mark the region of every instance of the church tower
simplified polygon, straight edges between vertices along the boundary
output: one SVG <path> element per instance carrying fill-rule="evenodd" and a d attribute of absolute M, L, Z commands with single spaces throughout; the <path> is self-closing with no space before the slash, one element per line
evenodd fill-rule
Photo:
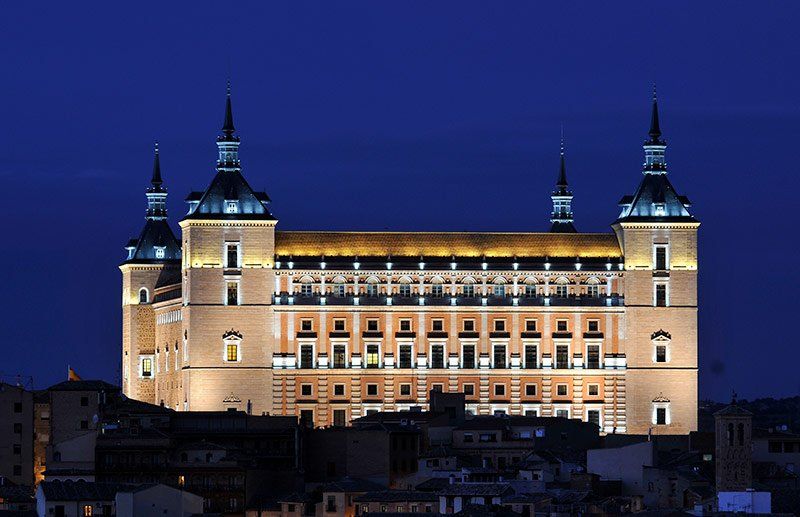
<path fill-rule="evenodd" d="M 574 218 L 572 210 L 572 204 L 573 194 L 569 187 L 566 176 L 564 141 L 562 135 L 560 151 L 560 169 L 556 187 L 551 196 L 553 207 L 551 215 L 551 233 L 576 233 L 576 229 L 574 225 Z"/>
<path fill-rule="evenodd" d="M 123 277 L 122 293 L 123 325 L 122 382 L 123 392 L 126 396 L 151 403 L 155 402 L 154 382 L 155 372 L 154 354 L 155 350 L 155 327 L 153 306 L 155 291 L 158 287 L 179 281 L 181 251 L 179 243 L 168 224 L 166 204 L 167 192 L 163 185 L 158 144 L 156 143 L 151 185 L 146 191 L 147 203 L 145 224 L 138 238 L 131 239 L 126 247 L 128 255 L 125 261 L 119 266 Z"/>
<path fill-rule="evenodd" d="M 718 492 L 737 491 L 744 491 L 752 486 L 752 413 L 739 406 L 734 395 L 732 403 L 714 414 L 715 428 L 716 487 Z"/>
<path fill-rule="evenodd" d="M 620 216 L 612 226 L 617 236 L 625 258 L 623 289 L 626 312 L 623 334 L 627 371 L 626 410 L 628 422 L 639 422 L 626 428 L 627 433 L 682 434 L 697 428 L 697 246 L 697 231 L 700 223 L 687 211 L 690 206 L 687 197 L 677 194 L 668 177 L 665 157 L 666 141 L 662 138 L 657 99 L 654 89 L 649 133 L 644 145 L 643 177 L 635 194 L 622 197 Z"/>
<path fill-rule="evenodd" d="M 266 405 L 270 400 L 273 332 L 271 305 L 275 279 L 273 269 L 275 220 L 268 208 L 269 199 L 266 193 L 254 191 L 242 175 L 239 154 L 240 141 L 234 126 L 230 88 L 228 84 L 222 133 L 217 139 L 218 155 L 215 174 L 206 191 L 191 193 L 187 199 L 189 212 L 180 223 L 183 242 L 182 276 L 184 360 L 182 370 L 183 410 L 209 410 L 238 409 L 259 413 L 273 410 Z"/>

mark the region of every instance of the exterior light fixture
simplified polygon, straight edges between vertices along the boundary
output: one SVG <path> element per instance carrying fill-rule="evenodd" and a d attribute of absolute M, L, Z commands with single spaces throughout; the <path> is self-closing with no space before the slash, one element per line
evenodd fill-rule
<path fill-rule="evenodd" d="M 277 260 L 279 261 L 275 261 L 275 267 L 276 269 L 280 269 L 281 267 L 281 261 Z"/>
<path fill-rule="evenodd" d="M 392 268 L 392 264 L 393 266 L 392 262 L 387 262 L 386 265 L 387 270 L 391 270 Z"/>

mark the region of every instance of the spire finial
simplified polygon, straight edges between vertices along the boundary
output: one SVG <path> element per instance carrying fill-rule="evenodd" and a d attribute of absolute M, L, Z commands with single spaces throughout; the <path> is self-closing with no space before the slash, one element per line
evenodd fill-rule
<path fill-rule="evenodd" d="M 656 84 L 654 82 L 653 89 L 652 106 L 650 130 L 649 129 L 650 142 L 657 143 L 661 143 L 661 131 L 659 121 Z"/>
<path fill-rule="evenodd" d="M 222 130 L 226 137 L 231 137 L 235 130 L 233 119 L 232 111 L 231 96 L 231 84 L 230 80 L 227 81 L 226 96 L 226 108 L 224 122 Z"/>
<path fill-rule="evenodd" d="M 160 187 L 163 183 L 161 175 L 160 163 L 159 154 L 159 146 L 158 141 L 155 141 L 154 146 L 154 159 L 153 172 L 151 182 L 154 187 Z"/>
<path fill-rule="evenodd" d="M 565 156 L 564 131 L 563 122 L 561 125 L 560 158 L 560 168 L 558 180 L 556 186 L 566 188 L 568 185 L 566 177 Z"/>

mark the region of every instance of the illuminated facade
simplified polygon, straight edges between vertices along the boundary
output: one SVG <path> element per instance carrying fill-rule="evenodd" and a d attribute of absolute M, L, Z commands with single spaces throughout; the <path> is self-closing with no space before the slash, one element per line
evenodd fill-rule
<path fill-rule="evenodd" d="M 562 147 L 561 168 L 553 198 L 552 229 L 547 233 L 318 232 L 278 231 L 266 193 L 254 191 L 242 176 L 229 93 L 216 172 L 207 190 L 188 195 L 189 213 L 180 221 L 181 239 L 177 240 L 168 225 L 160 167 L 156 156 L 145 228 L 128 246 L 128 258 L 123 264 L 123 391 L 131 397 L 183 410 L 216 410 L 234 408 L 255 413 L 299 415 L 321 426 L 340 425 L 374 410 L 398 410 L 426 403 L 429 390 L 463 391 L 471 412 L 565 416 L 594 422 L 606 433 L 687 433 L 697 427 L 697 220 L 688 213 L 688 199 L 677 194 L 668 179 L 655 97 L 641 183 L 634 195 L 621 198 L 622 212 L 607 234 L 576 232 Z"/>

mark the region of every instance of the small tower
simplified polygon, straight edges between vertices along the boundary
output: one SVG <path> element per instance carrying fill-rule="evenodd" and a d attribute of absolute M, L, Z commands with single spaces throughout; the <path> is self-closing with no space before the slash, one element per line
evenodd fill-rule
<path fill-rule="evenodd" d="M 138 237 L 130 240 L 126 246 L 127 254 L 126 260 L 119 266 L 122 273 L 123 344 L 122 363 L 122 387 L 124 395 L 154 404 L 154 378 L 156 371 L 154 364 L 155 338 L 153 302 L 156 288 L 180 281 L 180 269 L 181 247 L 168 223 L 166 206 L 167 190 L 163 187 L 158 146 L 156 142 L 151 182 L 146 191 L 147 204 L 145 225 Z"/>
<path fill-rule="evenodd" d="M 562 133 L 560 152 L 560 169 L 556 187 L 551 196 L 553 207 L 550 219 L 551 223 L 550 233 L 576 233 L 572 208 L 573 193 L 569 188 L 566 176 L 564 141 Z"/>
<path fill-rule="evenodd" d="M 717 492 L 729 492 L 744 491 L 752 487 L 752 413 L 739 406 L 734 393 L 732 403 L 714 414 L 715 424 L 716 486 Z"/>

